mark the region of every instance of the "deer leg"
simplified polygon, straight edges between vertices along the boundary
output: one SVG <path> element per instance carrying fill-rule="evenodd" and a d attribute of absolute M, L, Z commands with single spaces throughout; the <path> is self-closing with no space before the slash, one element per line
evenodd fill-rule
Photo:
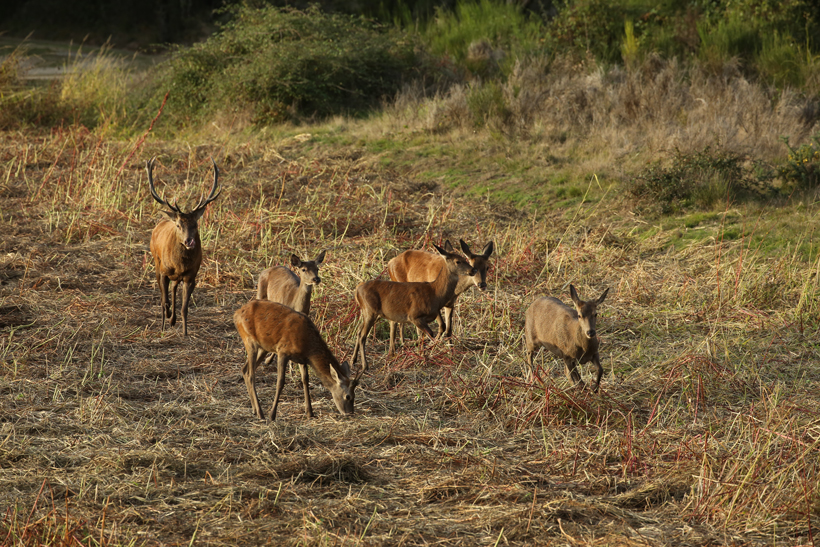
<path fill-rule="evenodd" d="M 436 320 L 438 327 L 436 335 L 437 338 L 443 338 L 446 334 L 446 323 L 442 316 L 441 310 L 436 316 Z"/>
<path fill-rule="evenodd" d="M 277 357 L 277 380 L 276 391 L 273 405 L 268 415 L 268 422 L 274 422 L 276 417 L 277 407 L 284 387 L 286 368 L 288 361 L 287 357 L 280 352 Z"/>
<path fill-rule="evenodd" d="M 363 323 L 358 336 L 352 360 L 353 362 L 360 351 L 361 353 L 361 361 L 360 366 L 367 369 L 365 349 L 365 342 L 370 330 L 373 326 L 377 318 L 374 316 L 372 317 L 363 317 Z"/>
<path fill-rule="evenodd" d="M 178 281 L 171 280 L 169 289 L 170 291 L 170 310 L 169 319 L 170 317 L 169 325 L 174 326 L 176 322 L 176 298 Z"/>
<path fill-rule="evenodd" d="M 453 333 L 453 323 L 454 307 L 454 303 L 453 306 L 443 307 L 442 311 L 444 315 L 444 321 L 445 327 L 444 332 L 444 336 L 448 337 L 452 337 Z"/>
<path fill-rule="evenodd" d="M 186 280 L 183 284 L 182 301 L 182 305 L 181 309 L 183 325 L 183 335 L 187 337 L 187 318 L 189 301 L 195 287 L 195 279 L 188 282 Z"/>
<path fill-rule="evenodd" d="M 394 355 L 394 346 L 395 334 L 397 322 L 393 321 L 389 321 L 390 334 L 389 337 L 389 347 L 388 356 Z"/>
<path fill-rule="evenodd" d="M 576 360 L 569 357 L 564 358 L 566 369 L 567 377 L 579 388 L 583 388 L 584 384 L 577 369 Z"/>
<path fill-rule="evenodd" d="M 259 419 L 263 419 L 263 415 L 260 408 L 255 387 L 255 370 L 258 362 L 264 352 L 260 348 L 258 349 L 253 346 L 254 345 L 246 341 L 245 346 L 248 359 L 242 369 L 243 376 L 251 401 L 252 408 L 254 413 Z"/>
<path fill-rule="evenodd" d="M 170 316 L 169 301 L 168 296 L 169 278 L 165 276 L 157 269 L 157 282 L 160 289 L 161 295 L 162 330 L 164 331 L 165 327 L 166 318 Z"/>
<path fill-rule="evenodd" d="M 306 416 L 309 418 L 313 418 L 314 416 L 311 401 L 309 386 L 309 373 L 307 365 L 299 364 L 300 372 L 304 391 L 305 409 Z"/>
<path fill-rule="evenodd" d="M 599 387 L 601 378 L 603 374 L 603 370 L 598 353 L 596 352 L 592 359 L 597 368 L 596 373 L 596 379 L 593 390 L 595 392 L 597 392 Z"/>

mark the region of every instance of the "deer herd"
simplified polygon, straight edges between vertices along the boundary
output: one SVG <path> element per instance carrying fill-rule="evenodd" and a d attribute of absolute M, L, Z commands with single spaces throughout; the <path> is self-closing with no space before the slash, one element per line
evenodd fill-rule
<path fill-rule="evenodd" d="M 309 315 L 312 288 L 320 283 L 319 270 L 327 251 L 321 251 L 315 260 L 304 261 L 293 253 L 289 261 L 295 272 L 283 266 L 270 267 L 259 274 L 256 297 L 234 312 L 234 323 L 248 356 L 241 371 L 257 418 L 274 421 L 284 384 L 287 364 L 293 362 L 299 365 L 304 394 L 306 417 L 314 417 L 310 396 L 308 366 L 330 392 L 339 413 L 346 416 L 354 413 L 355 389 L 368 366 L 365 349 L 367 336 L 380 316 L 389 322 L 389 355 L 394 354 L 396 326 L 404 343 L 402 325 L 409 323 L 432 339 L 453 336 L 453 310 L 458 296 L 473 286 L 486 292 L 489 261 L 495 246 L 491 240 L 479 254 L 474 254 L 466 242 L 459 240 L 463 256 L 447 240 L 442 248 L 434 244 L 435 253 L 407 249 L 386 264 L 390 280 L 374 279 L 360 283 L 353 293 L 363 319 L 355 338 L 352 362 L 361 361 L 354 377 L 349 363 L 337 360 Z M 217 199 L 219 171 L 213 159 L 213 184 L 208 194 L 188 214 L 159 196 L 154 186 L 152 157 L 146 165 L 150 193 L 156 201 L 169 209 L 161 211 L 164 217 L 153 230 L 150 245 L 161 295 L 162 331 L 168 318 L 170 326 L 176 325 L 176 285 L 183 283 L 181 311 L 184 337 L 187 333 L 188 306 L 202 261 L 202 251 L 198 223 L 208 204 Z M 582 301 L 574 285 L 569 285 L 572 307 L 553 297 L 538 297 L 526 311 L 524 331 L 527 361 L 531 373 L 535 354 L 541 346 L 564 361 L 568 378 L 577 387 L 584 386 L 576 364 L 595 363 L 596 375 L 593 390 L 597 392 L 603 372 L 598 352 L 599 342 L 596 329 L 597 309 L 608 293 L 608 288 L 595 300 Z M 265 355 L 269 364 L 276 357 L 277 383 L 273 405 L 265 417 L 260 407 L 255 386 L 256 369 Z M 438 322 L 437 334 L 428 324 Z"/>

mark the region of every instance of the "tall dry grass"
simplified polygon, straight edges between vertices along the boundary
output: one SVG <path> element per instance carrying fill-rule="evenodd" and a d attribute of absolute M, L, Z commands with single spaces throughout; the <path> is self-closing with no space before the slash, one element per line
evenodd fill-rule
<path fill-rule="evenodd" d="M 0 424 L 0 536 L 13 545 L 80 543 L 86 545 L 198 543 L 361 544 L 497 544 L 614 543 L 630 545 L 758 543 L 790 545 L 810 543 L 820 523 L 817 450 L 820 437 L 816 332 L 820 324 L 818 263 L 793 252 L 768 253 L 751 234 L 726 239 L 719 215 L 714 236 L 680 246 L 674 229 L 645 230 L 613 195 L 563 211 L 523 212 L 481 200 L 458 199 L 347 155 L 305 160 L 302 151 L 313 137 L 263 143 L 223 141 L 200 145 L 137 139 L 116 141 L 73 126 L 52 132 L 0 134 L 0 216 L 6 236 L 0 240 L 0 408 L 5 419 Z M 239 371 L 245 354 L 229 318 L 254 292 L 255 274 L 289 256 L 328 249 L 322 284 L 314 290 L 312 317 L 339 358 L 349 357 L 358 320 L 352 293 L 357 283 L 383 273 L 388 259 L 405 249 L 461 237 L 476 246 L 493 239 L 496 249 L 487 293 L 468 292 L 459 300 L 455 339 L 421 349 L 412 341 L 393 359 L 384 358 L 387 325 L 380 322 L 353 420 L 339 420 L 323 389 L 314 386 L 317 420 L 301 418 L 301 387 L 291 374 L 276 425 L 254 421 Z M 205 257 L 192 306 L 187 340 L 176 328 L 160 333 L 159 300 L 147 244 L 158 210 L 148 195 L 143 160 L 159 155 L 160 193 L 191 203 L 207 185 L 210 155 L 220 164 L 224 190 L 200 223 Z M 585 296 L 612 287 L 599 319 L 605 375 L 599 395 L 573 389 L 556 361 L 539 354 L 534 377 L 523 377 L 523 312 L 536 295 L 565 297 L 570 282 Z M 793 208 L 793 221 L 807 226 L 818 210 L 815 203 Z M 263 404 L 272 404 L 274 372 L 257 379 Z"/>
<path fill-rule="evenodd" d="M 792 143 L 804 143 L 819 130 L 816 101 L 809 95 L 791 88 L 779 89 L 746 79 L 734 64 L 728 63 L 716 74 L 697 65 L 687 66 L 655 56 L 649 56 L 633 69 L 602 65 L 590 60 L 575 62 L 569 59 L 548 60 L 542 56 L 518 61 L 506 82 L 475 82 L 456 86 L 433 97 L 427 97 L 421 87 L 409 87 L 392 103 L 387 105 L 384 123 L 395 132 L 404 126 L 435 134 L 483 132 L 528 144 L 556 154 L 567 155 L 574 161 L 583 161 L 600 149 L 608 162 L 670 154 L 675 150 L 693 152 L 715 145 L 727 151 L 765 160 L 782 159 L 786 151 L 779 138 L 787 135 Z"/>

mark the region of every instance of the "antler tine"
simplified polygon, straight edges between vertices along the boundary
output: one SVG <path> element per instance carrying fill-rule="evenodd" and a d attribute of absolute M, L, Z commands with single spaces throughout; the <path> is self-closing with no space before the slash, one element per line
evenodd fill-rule
<path fill-rule="evenodd" d="M 158 195 L 155 188 L 153 180 L 152 171 L 153 167 L 156 157 L 152 157 L 147 163 L 146 166 L 147 176 L 148 174 L 149 188 L 152 196 L 159 204 L 166 206 L 172 210 L 176 212 L 181 213 L 180 209 L 175 205 L 177 204 L 172 205 Z"/>
<path fill-rule="evenodd" d="M 219 171 L 217 166 L 215 162 L 211 156 L 211 160 L 214 168 L 214 179 L 213 184 L 208 196 L 203 203 L 202 198 L 193 211 L 197 211 L 205 207 L 210 203 L 216 199 L 221 193 L 221 189 L 217 193 Z"/>

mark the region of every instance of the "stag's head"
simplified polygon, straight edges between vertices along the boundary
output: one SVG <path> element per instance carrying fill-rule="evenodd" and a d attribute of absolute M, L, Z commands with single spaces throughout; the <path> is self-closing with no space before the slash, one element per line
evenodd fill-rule
<path fill-rule="evenodd" d="M 178 207 L 175 200 L 173 205 L 158 195 L 154 186 L 152 171 L 155 157 L 147 162 L 146 167 L 151 195 L 160 204 L 166 206 L 169 210 L 163 210 L 162 214 L 175 225 L 179 242 L 188 250 L 196 249 L 200 243 L 198 227 L 198 222 L 204 213 L 208 204 L 216 199 L 221 191 L 217 192 L 219 171 L 215 163 L 211 158 L 214 169 L 214 175 L 213 184 L 208 196 L 200 201 L 191 212 L 185 213 Z"/>
<path fill-rule="evenodd" d="M 482 291 L 486 291 L 487 285 L 486 278 L 489 265 L 489 259 L 494 249 L 494 245 L 491 240 L 484 248 L 481 254 L 474 254 L 469 247 L 463 240 L 459 240 L 462 250 L 467 257 L 470 263 L 476 271 L 472 278 L 473 283 Z"/>
<path fill-rule="evenodd" d="M 580 299 L 574 286 L 570 284 L 570 294 L 578 314 L 578 321 L 583 335 L 590 339 L 596 337 L 597 307 L 604 301 L 609 289 L 607 288 L 597 300 L 584 301 Z"/>

